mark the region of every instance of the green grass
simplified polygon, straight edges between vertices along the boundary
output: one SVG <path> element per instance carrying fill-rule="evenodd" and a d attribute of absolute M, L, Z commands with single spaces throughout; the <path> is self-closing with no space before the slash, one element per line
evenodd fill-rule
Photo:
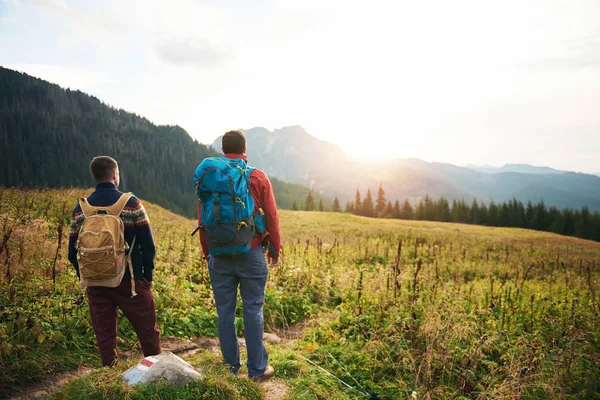
<path fill-rule="evenodd" d="M 522 398 L 535 399 L 594 398 L 600 395 L 600 306 L 600 243 L 521 229 L 495 228 L 446 223 L 373 219 L 344 214 L 282 211 L 283 263 L 270 271 L 264 310 L 266 330 L 284 327 L 324 314 L 336 317 L 321 319 L 290 347 L 269 347 L 278 376 L 290 386 L 290 399 L 356 398 L 357 394 L 304 360 L 303 356 L 356 387 L 389 399 L 407 399 L 415 391 L 419 398 Z M 0 251 L 0 397 L 51 374 L 83 365 L 99 366 L 86 301 L 66 260 L 66 229 L 58 230 L 83 190 L 22 191 L 5 189 L 0 197 L 0 239 L 9 233 L 9 256 Z M 163 334 L 182 337 L 216 336 L 216 316 L 205 262 L 201 256 L 197 238 L 189 239 L 196 223 L 146 203 L 157 244 L 155 287 L 159 326 Z M 176 396 L 177 390 L 222 393 L 244 393 L 248 388 L 217 373 L 193 387 L 176 389 L 164 385 L 127 391 L 109 377 L 116 371 L 100 371 L 67 385 L 90 396 L 137 396 L 138 391 L 145 396 Z M 123 317 L 119 323 L 121 349 L 135 347 L 136 337 Z M 217 368 L 220 357 L 192 361 Z M 242 334 L 243 324 L 238 324 L 238 334 Z M 51 279 L 54 265 L 56 282 Z"/>
<path fill-rule="evenodd" d="M 127 368 L 132 366 L 136 362 L 130 362 L 112 369 L 106 368 L 98 369 L 85 376 L 67 383 L 49 398 L 56 400 L 80 400 L 94 399 L 135 400 L 158 399 L 162 400 L 197 399 L 210 399 L 219 400 L 240 399 L 259 400 L 265 398 L 259 386 L 248 379 L 234 377 L 225 368 L 212 365 L 205 365 L 193 363 L 203 371 L 203 378 L 197 382 L 178 386 L 166 383 L 161 383 L 128 387 L 122 382 L 122 374 Z"/>
<path fill-rule="evenodd" d="M 49 398 L 54 400 L 115 399 L 225 399 L 264 399 L 264 394 L 261 385 L 253 382 L 244 376 L 246 370 L 243 366 L 238 377 L 233 376 L 222 364 L 221 357 L 209 352 L 200 352 L 186 360 L 203 373 L 203 378 L 198 382 L 180 386 L 163 383 L 141 386 L 127 387 L 122 381 L 122 375 L 125 370 L 135 365 L 135 361 L 125 362 L 114 368 L 100 368 L 85 376 L 67 383 Z M 290 388 L 286 398 L 297 399 L 355 399 L 356 392 L 339 386 L 336 380 L 302 360 L 295 351 L 285 346 L 268 346 L 270 362 L 277 371 L 276 379 L 284 382 Z M 246 358 L 246 352 L 242 350 L 242 358 Z"/>

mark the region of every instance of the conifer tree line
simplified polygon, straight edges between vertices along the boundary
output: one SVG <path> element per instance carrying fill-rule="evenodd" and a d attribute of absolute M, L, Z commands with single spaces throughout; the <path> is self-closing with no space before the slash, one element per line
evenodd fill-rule
<path fill-rule="evenodd" d="M 324 199 L 317 194 L 312 191 L 314 190 L 309 190 L 303 202 L 299 203 L 295 200 L 293 201 L 291 209 L 296 211 L 300 210 L 309 211 L 327 211 L 329 210 L 336 211 L 335 204 L 331 207 L 329 205 Z M 337 203 L 339 209 L 339 200 L 336 199 Z"/>
<path fill-rule="evenodd" d="M 444 222 L 453 222 L 488 226 L 525 228 L 600 241 L 600 213 L 590 211 L 588 207 L 584 207 L 579 210 L 567 209 L 560 210 L 555 207 L 547 207 L 542 200 L 535 204 L 530 201 L 526 204 L 515 199 L 504 202 L 497 202 L 492 201 L 488 204 L 474 200 L 470 205 L 463 200 L 453 200 L 449 202 L 444 196 L 435 201 L 427 194 L 417 205 L 413 205 L 406 199 L 401 203 L 398 199 L 393 202 L 387 199 L 383 188 L 380 184 L 375 201 L 369 188 L 363 199 L 359 189 L 356 190 L 355 200 L 347 203 L 344 211 L 352 214 L 370 217 L 403 219 L 408 220 L 422 220 Z M 334 212 L 342 212 L 339 201 L 336 197 L 330 210 Z"/>

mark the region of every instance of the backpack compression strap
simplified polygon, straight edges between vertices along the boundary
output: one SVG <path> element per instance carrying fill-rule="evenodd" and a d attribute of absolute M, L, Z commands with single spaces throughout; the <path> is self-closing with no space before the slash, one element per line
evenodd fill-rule
<path fill-rule="evenodd" d="M 81 198 L 79 202 L 81 208 L 85 218 L 96 214 L 100 210 L 106 210 L 110 215 L 119 216 L 125 206 L 129 200 L 133 196 L 133 192 L 123 193 L 117 202 L 110 206 L 94 206 L 90 205 L 86 198 Z"/>
<path fill-rule="evenodd" d="M 201 203 L 199 199 L 198 201 L 198 225 L 196 229 L 192 232 L 191 236 L 193 236 L 202 228 L 201 221 Z"/>
<path fill-rule="evenodd" d="M 95 214 L 96 210 L 96 208 L 92 206 L 87 202 L 87 198 L 81 198 L 79 202 L 79 204 L 81 208 L 85 218 Z"/>
<path fill-rule="evenodd" d="M 111 206 L 109 207 L 105 207 L 105 208 L 110 214 L 115 216 L 119 216 L 122 211 L 129 200 L 133 195 L 132 191 L 127 193 L 123 193 L 119 200 Z"/>

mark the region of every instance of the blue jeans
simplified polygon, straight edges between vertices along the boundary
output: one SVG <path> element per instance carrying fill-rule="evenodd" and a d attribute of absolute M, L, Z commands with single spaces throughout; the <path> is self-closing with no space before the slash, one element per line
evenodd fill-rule
<path fill-rule="evenodd" d="M 208 263 L 211 283 L 216 304 L 218 319 L 218 332 L 221 349 L 225 364 L 229 365 L 233 373 L 238 374 L 240 366 L 239 345 L 236 333 L 235 317 L 237 301 L 237 289 L 239 285 L 243 308 L 244 335 L 246 340 L 247 352 L 247 365 L 249 378 L 263 375 L 268 363 L 268 355 L 263 342 L 263 317 L 262 310 L 268 273 L 268 269 L 263 250 L 260 246 L 242 255 L 229 258 L 210 258 Z"/>

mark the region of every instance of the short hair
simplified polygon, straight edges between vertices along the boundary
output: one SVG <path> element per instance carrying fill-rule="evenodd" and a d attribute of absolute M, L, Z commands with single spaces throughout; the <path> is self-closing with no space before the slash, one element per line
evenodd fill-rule
<path fill-rule="evenodd" d="M 104 182 L 110 180 L 112 173 L 118 169 L 118 165 L 116 160 L 111 157 L 107 156 L 97 156 L 91 161 L 90 166 L 90 170 L 93 177 L 96 182 Z"/>
<path fill-rule="evenodd" d="M 226 132 L 223 136 L 222 141 L 222 149 L 225 154 L 229 153 L 240 154 L 244 153 L 246 146 L 246 139 L 244 133 L 240 130 L 234 130 Z"/>

